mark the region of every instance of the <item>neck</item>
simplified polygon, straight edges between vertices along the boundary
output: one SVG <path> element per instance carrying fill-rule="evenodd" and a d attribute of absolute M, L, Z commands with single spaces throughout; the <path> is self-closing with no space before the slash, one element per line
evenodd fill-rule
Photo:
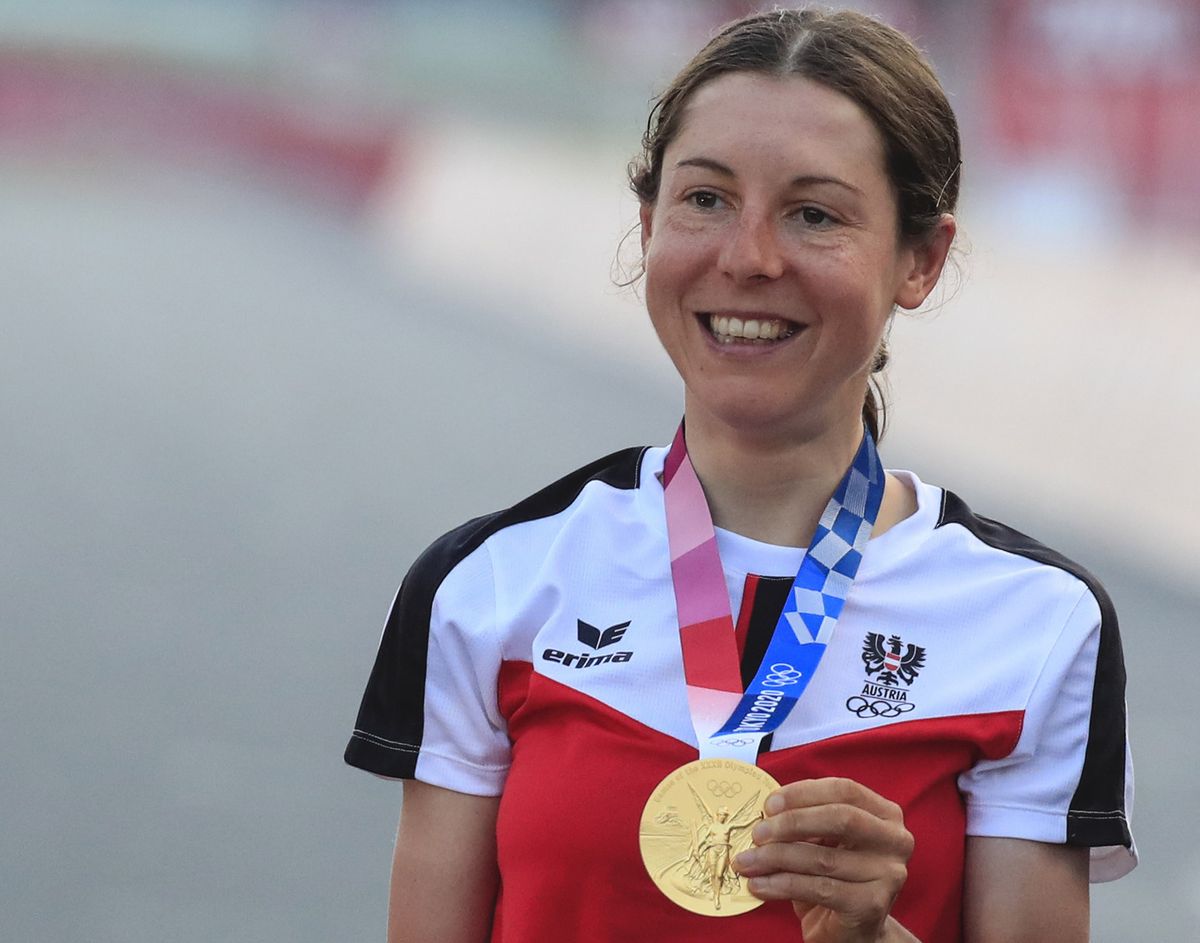
<path fill-rule="evenodd" d="M 764 542 L 788 546 L 807 546 L 826 505 L 852 461 L 861 440 L 862 424 L 848 422 L 806 437 L 780 437 L 710 421 L 699 409 L 687 412 L 686 437 L 689 456 L 703 487 L 715 525 Z"/>

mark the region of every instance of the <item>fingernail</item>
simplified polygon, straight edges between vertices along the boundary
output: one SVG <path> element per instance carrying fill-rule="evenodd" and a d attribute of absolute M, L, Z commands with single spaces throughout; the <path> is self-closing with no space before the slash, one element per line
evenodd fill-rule
<path fill-rule="evenodd" d="M 766 841 L 769 836 L 770 828 L 760 821 L 752 830 L 751 836 L 753 840 L 760 843 Z"/>
<path fill-rule="evenodd" d="M 783 811 L 785 804 L 783 798 L 777 793 L 769 796 L 764 805 L 764 811 L 769 815 L 773 815 Z"/>
<path fill-rule="evenodd" d="M 756 862 L 759 856 L 757 852 L 753 849 L 749 849 L 737 855 L 734 860 L 734 864 L 738 869 L 742 869 L 753 866 Z"/>

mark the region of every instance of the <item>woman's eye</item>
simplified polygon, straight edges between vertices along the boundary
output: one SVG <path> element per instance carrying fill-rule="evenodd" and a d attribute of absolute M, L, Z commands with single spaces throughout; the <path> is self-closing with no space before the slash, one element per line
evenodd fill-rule
<path fill-rule="evenodd" d="M 823 226 L 833 221 L 831 216 L 824 211 L 816 207 L 807 206 L 802 208 L 799 215 L 806 224 L 813 226 Z"/>
<path fill-rule="evenodd" d="M 720 203 L 720 197 L 716 194 L 710 191 L 697 191 L 688 195 L 687 199 L 695 206 L 702 209 L 712 209 L 717 207 Z"/>

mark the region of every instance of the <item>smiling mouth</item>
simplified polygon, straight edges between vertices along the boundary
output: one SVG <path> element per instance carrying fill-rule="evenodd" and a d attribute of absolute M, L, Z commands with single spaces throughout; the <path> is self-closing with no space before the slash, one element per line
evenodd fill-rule
<path fill-rule="evenodd" d="M 743 344 L 750 343 L 764 345 L 775 343 L 788 339 L 802 329 L 802 325 L 786 319 L 743 317 L 703 313 L 698 315 L 701 322 L 719 344 Z"/>

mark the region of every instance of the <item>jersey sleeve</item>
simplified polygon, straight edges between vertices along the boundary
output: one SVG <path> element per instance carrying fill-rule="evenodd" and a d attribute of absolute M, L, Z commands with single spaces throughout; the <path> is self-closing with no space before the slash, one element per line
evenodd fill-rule
<path fill-rule="evenodd" d="M 1009 837 L 1090 847 L 1092 881 L 1115 880 L 1133 868 L 1137 857 L 1127 819 L 1132 800 L 1133 776 L 1126 734 L 1125 673 L 1115 614 L 1107 597 L 1084 589 L 1042 666 L 1026 705 L 1021 733 L 1014 751 L 1002 759 L 982 761 L 960 776 L 959 785 L 967 805 L 967 835 Z"/>
<path fill-rule="evenodd" d="M 502 653 L 496 622 L 492 571 L 486 546 L 479 544 L 466 554 L 453 533 L 435 544 L 415 563 L 402 584 L 387 621 L 345 757 L 346 763 L 386 777 L 418 780 L 468 794 L 499 796 L 508 771 L 510 746 L 505 723 L 499 711 L 497 687 Z"/>

